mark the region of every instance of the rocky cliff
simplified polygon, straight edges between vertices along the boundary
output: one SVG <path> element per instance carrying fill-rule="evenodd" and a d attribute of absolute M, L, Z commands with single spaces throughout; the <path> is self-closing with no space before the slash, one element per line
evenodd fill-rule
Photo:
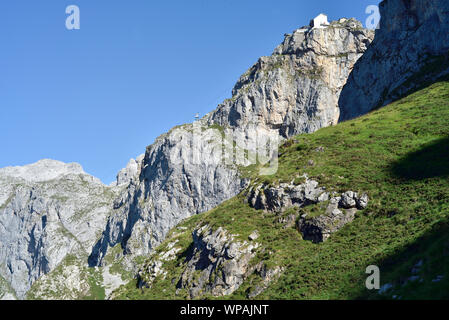
<path fill-rule="evenodd" d="M 23 298 L 33 282 L 59 265 L 69 254 L 87 257 L 104 227 L 107 217 L 112 210 L 112 201 L 119 193 L 119 189 L 115 189 L 104 186 L 99 180 L 85 173 L 79 164 L 68 164 L 51 160 L 43 160 L 34 164 L 22 167 L 11 167 L 0 169 L 0 276 L 4 278 L 15 292 L 18 298 Z"/>
<path fill-rule="evenodd" d="M 336 124 L 339 118 L 338 98 L 355 63 L 363 54 L 374 38 L 374 32 L 363 28 L 362 24 L 354 19 L 341 19 L 323 27 L 314 27 L 306 26 L 296 30 L 291 34 L 287 34 L 283 42 L 276 48 L 271 56 L 263 57 L 243 75 L 239 79 L 234 88 L 232 98 L 226 101 L 205 118 L 211 124 L 218 124 L 224 127 L 239 131 L 250 132 L 256 130 L 274 130 L 282 137 L 287 138 L 300 133 L 311 133 L 321 128 Z"/>
<path fill-rule="evenodd" d="M 445 0 L 387 0 L 380 3 L 381 20 L 379 29 L 372 44 L 355 66 L 340 96 L 339 104 L 341 111 L 340 120 L 347 120 L 365 114 L 374 108 L 383 106 L 416 89 L 426 82 L 431 81 L 449 72 L 449 2 Z"/>
<path fill-rule="evenodd" d="M 222 136 L 219 131 L 205 126 L 198 122 L 191 125 L 187 125 L 175 128 L 168 133 L 158 138 L 154 144 L 148 147 L 144 157 L 139 165 L 140 170 L 136 171 L 124 193 L 114 201 L 115 213 L 108 219 L 106 227 L 100 239 L 95 246 L 89 259 L 90 266 L 104 265 L 104 258 L 110 248 L 120 245 L 123 250 L 123 254 L 129 257 L 136 257 L 150 253 L 154 247 L 162 242 L 169 230 L 185 218 L 211 209 L 220 203 L 238 194 L 245 185 L 245 181 L 239 178 L 239 174 L 236 166 L 223 164 L 221 160 L 214 157 L 222 147 Z"/>

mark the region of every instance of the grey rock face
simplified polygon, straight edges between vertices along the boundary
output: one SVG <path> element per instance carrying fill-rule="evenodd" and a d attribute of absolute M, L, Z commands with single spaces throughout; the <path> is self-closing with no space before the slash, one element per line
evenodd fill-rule
<path fill-rule="evenodd" d="M 145 155 L 141 155 L 136 159 L 132 159 L 128 162 L 127 166 L 120 171 L 117 175 L 117 178 L 116 185 L 121 185 L 128 184 L 133 180 L 138 179 L 138 176 L 141 170 L 141 166 Z"/>
<path fill-rule="evenodd" d="M 445 0 L 385 0 L 380 5 L 381 17 L 380 28 L 376 33 L 375 39 L 362 58 L 358 60 L 340 96 L 339 104 L 341 111 L 340 120 L 347 120 L 365 114 L 374 108 L 384 106 L 426 81 L 448 72 L 449 62 L 447 55 L 449 48 L 449 2 Z M 415 80 L 421 69 L 429 63 L 433 64 Z M 441 56 L 438 58 L 431 58 L 435 56 Z"/>
<path fill-rule="evenodd" d="M 341 196 L 340 205 L 342 208 L 346 208 L 347 209 L 352 208 L 356 206 L 356 201 L 354 198 L 354 194 L 352 191 L 348 191 Z"/>
<path fill-rule="evenodd" d="M 338 97 L 355 63 L 365 51 L 373 39 L 374 32 L 364 29 L 359 21 L 352 19 L 342 19 L 333 22 L 328 26 L 321 28 L 303 27 L 286 36 L 283 43 L 276 48 L 272 56 L 263 57 L 240 78 L 233 90 L 233 97 L 222 104 L 216 110 L 204 118 L 211 124 L 217 124 L 227 128 L 244 132 L 250 136 L 253 130 L 275 131 L 281 136 L 287 138 L 296 134 L 313 132 L 323 127 L 336 124 L 339 118 Z"/>
<path fill-rule="evenodd" d="M 240 178 L 237 167 L 213 160 L 217 148 L 222 148 L 222 143 L 226 143 L 218 130 L 208 128 L 199 122 L 186 126 L 175 128 L 168 133 L 158 138 L 154 144 L 148 147 L 137 179 L 132 179 L 125 193 L 114 202 L 115 213 L 109 219 L 102 236 L 96 245 L 90 257 L 90 265 L 101 265 L 108 248 L 121 244 L 125 254 L 132 257 L 149 254 L 155 246 L 161 243 L 169 231 L 181 221 L 196 214 L 210 210 L 222 202 L 238 194 L 247 183 Z"/>
<path fill-rule="evenodd" d="M 65 164 L 61 162 L 49 160 L 44 160 L 28 166 L 0 169 L 0 255 L 0 276 L 4 278 L 15 292 L 18 298 L 22 298 L 35 280 L 54 269 L 67 255 L 90 251 L 106 222 L 106 218 L 112 209 L 112 200 L 115 196 L 113 190 L 105 186 L 97 179 L 86 174 L 78 164 Z"/>
<path fill-rule="evenodd" d="M 345 210 L 334 209 L 328 214 L 322 215 L 314 218 L 308 219 L 305 217 L 301 217 L 298 221 L 297 226 L 302 235 L 304 240 L 309 240 L 315 243 L 324 242 L 329 238 L 331 234 L 336 232 L 344 226 L 354 220 L 357 209 L 353 209 Z"/>
<path fill-rule="evenodd" d="M 250 265 L 250 260 L 254 257 L 259 246 L 258 242 L 235 241 L 233 236 L 228 234 L 224 229 L 220 228 L 214 231 L 207 225 L 193 231 L 194 246 L 193 251 L 187 259 L 187 265 L 178 283 L 178 288 L 187 288 L 191 298 L 195 298 L 203 294 L 208 293 L 217 297 L 231 294 L 240 287 L 243 282 L 254 270 Z"/>

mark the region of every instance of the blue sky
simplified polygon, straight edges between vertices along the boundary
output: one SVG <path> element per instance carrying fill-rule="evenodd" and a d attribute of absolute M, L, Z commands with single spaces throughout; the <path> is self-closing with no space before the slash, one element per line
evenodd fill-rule
<path fill-rule="evenodd" d="M 343 17 L 355 17 L 365 23 L 365 7 L 378 4 L 379 0 L 294 0 L 182 0 L 176 1 L 126 0 L 16 0 L 1 2 L 0 7 L 0 118 L 0 167 L 29 164 L 44 158 L 80 163 L 86 171 L 109 183 L 113 181 L 117 172 L 132 158 L 144 152 L 146 147 L 158 136 L 176 125 L 193 121 L 196 111 L 202 115 L 216 108 L 217 104 L 230 96 L 234 83 L 260 56 L 269 55 L 283 39 L 283 35 L 309 23 L 310 19 L 323 11 L 333 20 Z M 81 16 L 81 30 L 67 30 L 65 26 L 66 15 L 65 10 L 68 5 L 78 5 Z"/>

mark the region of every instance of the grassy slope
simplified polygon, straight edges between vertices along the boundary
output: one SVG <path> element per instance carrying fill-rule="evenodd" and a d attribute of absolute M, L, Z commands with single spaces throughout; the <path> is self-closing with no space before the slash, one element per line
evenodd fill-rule
<path fill-rule="evenodd" d="M 170 242 L 179 240 L 177 246 L 182 249 L 175 260 L 164 265 L 169 274 L 164 279 L 158 278 L 151 289 L 137 290 L 134 281 L 118 290 L 117 298 L 148 299 L 185 298 L 185 291 L 175 295 L 175 284 L 181 273 L 185 255 L 191 242 L 191 230 L 199 224 L 208 223 L 216 227 L 221 226 L 245 239 L 256 228 L 262 234 L 259 240 L 267 250 L 255 259 L 271 265 L 283 265 L 286 269 L 280 279 L 269 287 L 259 298 L 282 299 L 336 299 L 377 298 L 382 297 L 365 289 L 366 267 L 372 264 L 380 265 L 382 284 L 389 282 L 395 284 L 395 289 L 383 297 L 390 298 L 394 293 L 404 298 L 449 298 L 449 226 L 449 82 L 439 82 L 366 116 L 290 140 L 282 147 L 278 173 L 270 177 L 257 177 L 257 167 L 245 168 L 245 174 L 251 177 L 254 184 L 290 181 L 305 173 L 331 190 L 342 192 L 350 190 L 368 193 L 371 199 L 367 209 L 359 213 L 354 222 L 333 235 L 326 243 L 316 245 L 302 240 L 301 236 L 294 228 L 284 229 L 276 223 L 277 216 L 260 212 L 249 208 L 242 195 L 228 201 L 210 212 L 191 218 L 172 231 L 166 242 L 160 246 L 156 255 Z M 411 268 L 421 259 L 425 262 L 419 274 L 423 279 L 423 283 L 411 283 L 403 286 L 399 283 L 411 275 Z M 258 282 L 257 276 L 251 276 L 230 298 L 245 298 L 247 289 Z M 318 206 L 306 208 L 316 214 L 325 210 Z M 438 275 L 445 275 L 444 280 L 437 283 L 431 281 Z M 316 151 L 318 147 L 324 147 L 324 152 Z"/>
<path fill-rule="evenodd" d="M 72 255 L 68 255 L 54 270 L 45 277 L 41 277 L 38 281 L 34 282 L 27 294 L 27 300 L 60 300 L 58 299 L 69 300 L 73 299 L 80 300 L 105 300 L 105 290 L 102 286 L 102 273 L 93 268 L 89 268 L 82 262 L 87 260 L 87 257 L 79 257 Z M 69 281 L 69 277 L 74 277 Z M 72 282 L 76 282 L 75 286 Z"/>
<path fill-rule="evenodd" d="M 0 277 L 0 300 L 6 295 L 10 294 L 11 295 L 14 297 L 15 297 L 15 295 L 14 291 L 10 286 L 8 282 L 1 276 Z"/>

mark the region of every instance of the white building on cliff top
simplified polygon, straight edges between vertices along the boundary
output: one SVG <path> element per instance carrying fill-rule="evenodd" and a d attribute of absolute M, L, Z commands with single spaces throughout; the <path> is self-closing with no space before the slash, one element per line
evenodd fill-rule
<path fill-rule="evenodd" d="M 310 22 L 310 26 L 313 28 L 323 28 L 327 26 L 329 26 L 328 17 L 328 16 L 324 14 L 320 14 Z"/>

